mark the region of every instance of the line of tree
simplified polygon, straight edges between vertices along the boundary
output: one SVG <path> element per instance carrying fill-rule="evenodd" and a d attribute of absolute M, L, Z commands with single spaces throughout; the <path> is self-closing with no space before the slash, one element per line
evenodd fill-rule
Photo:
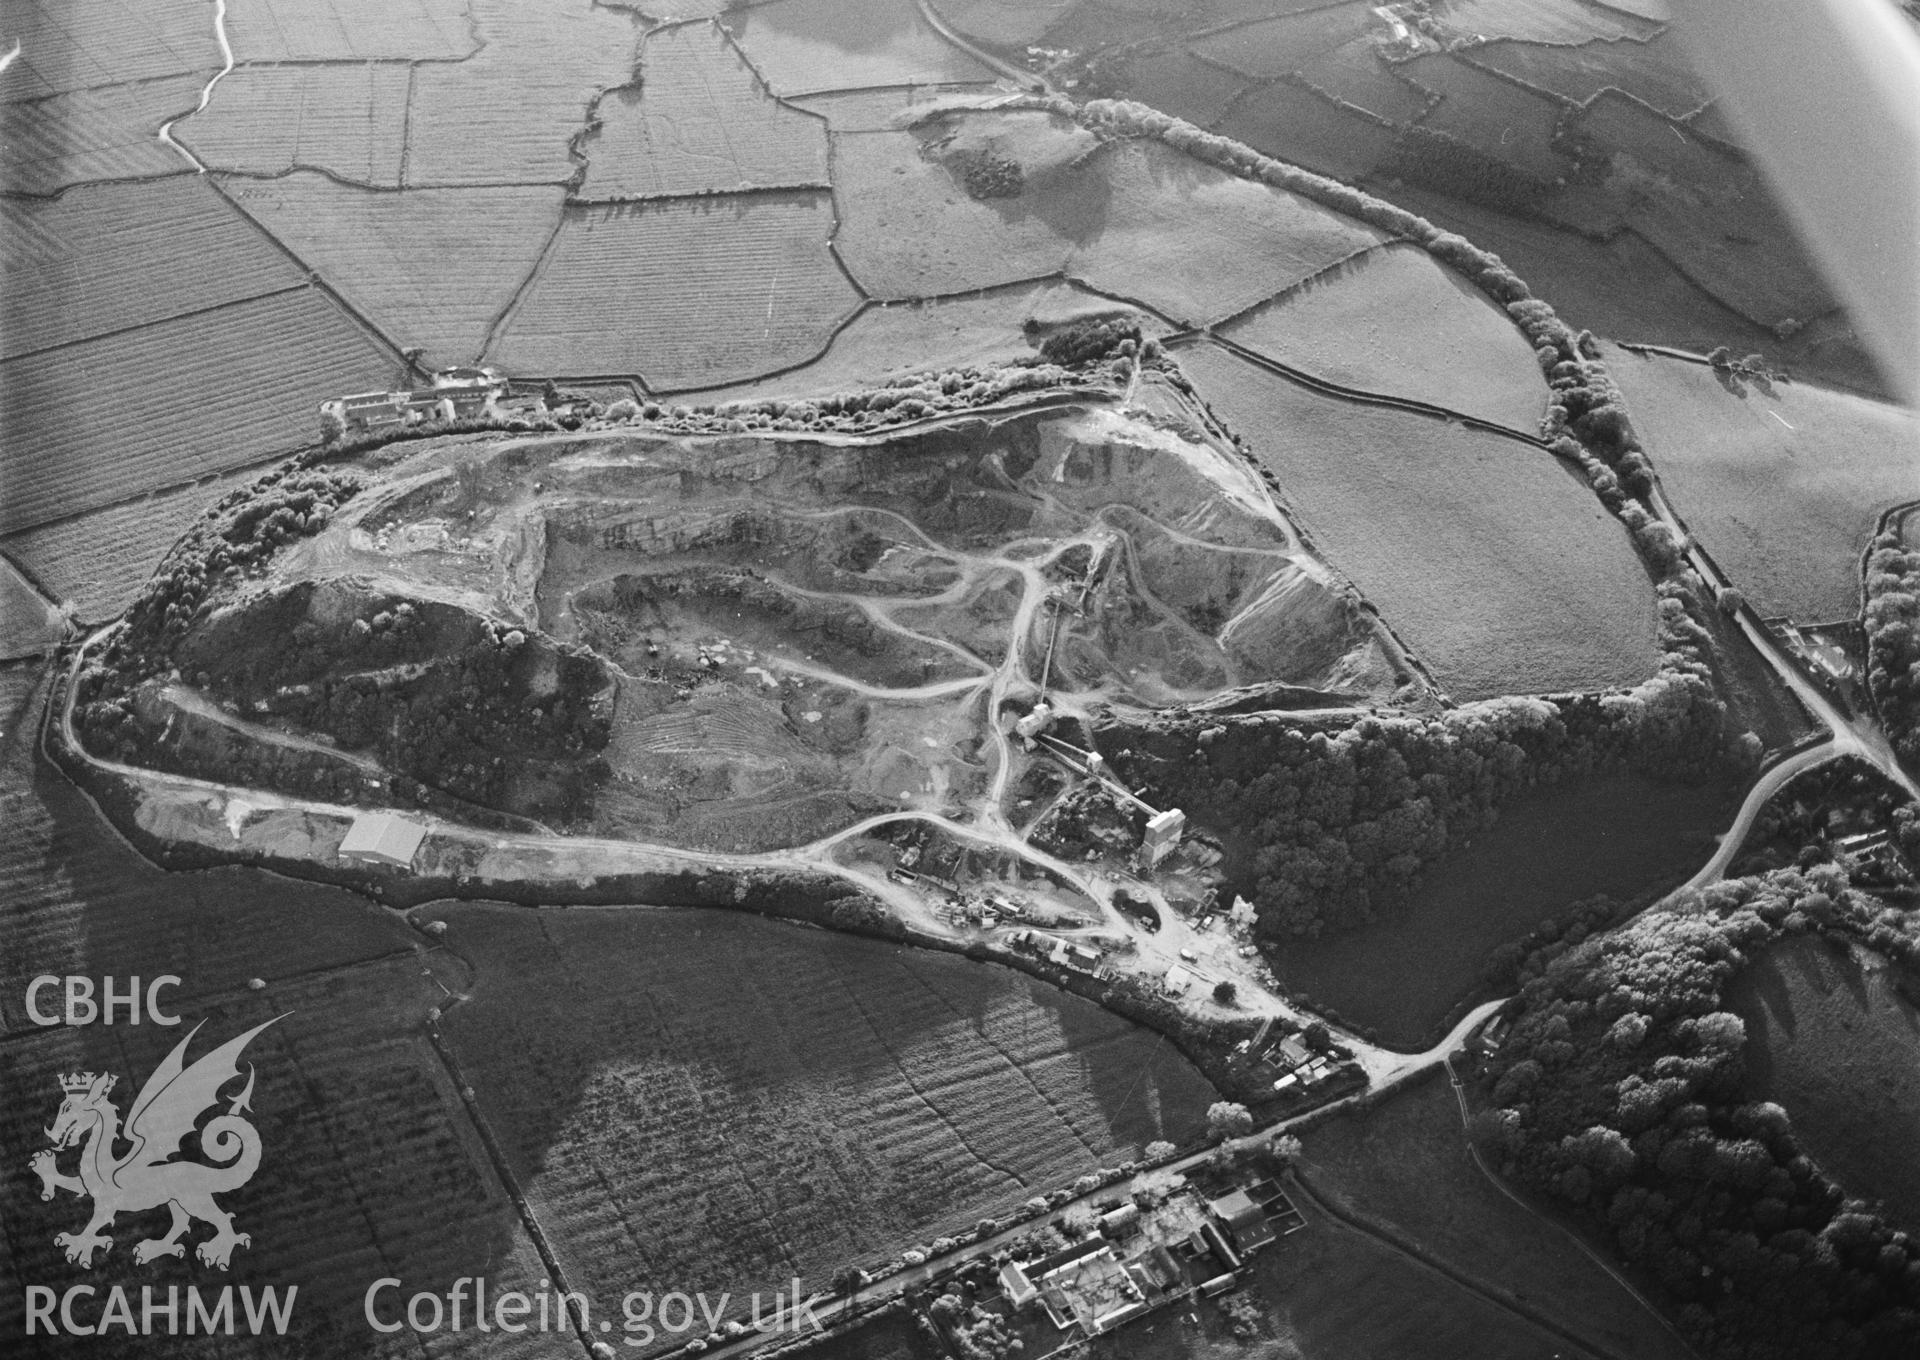
<path fill-rule="evenodd" d="M 1511 1033 L 1484 1073 L 1480 1093 L 1489 1102 L 1471 1121 L 1476 1142 L 1500 1173 L 1565 1204 L 1656 1285 L 1688 1339 L 1714 1360 L 1797 1360 L 1801 1357 L 1905 1357 L 1920 1353 L 1920 1245 L 1862 1200 L 1851 1199 L 1805 1153 L 1782 1106 L 1754 1099 L 1746 1081 L 1744 1023 L 1724 1006 L 1728 986 L 1761 950 L 1786 937 L 1811 933 L 1879 949 L 1908 970 L 1920 965 L 1920 944 L 1894 913 L 1852 887 L 1838 865 L 1789 870 L 1683 893 L 1626 926 L 1565 952 L 1524 985 Z"/>
<path fill-rule="evenodd" d="M 1911 769 L 1920 769 L 1920 551 L 1906 549 L 1897 531 L 1876 536 L 1869 551 L 1865 581 L 1869 688 L 1900 759 Z"/>
<path fill-rule="evenodd" d="M 1669 780 L 1700 781 L 1752 766 L 1753 744 L 1731 739 L 1711 676 L 1708 636 L 1688 609 L 1687 591 L 1672 581 L 1658 587 L 1663 664 L 1657 675 L 1630 691 L 1545 698 L 1517 697 L 1478 702 L 1430 716 L 1399 714 L 1317 722 L 1255 714 L 1219 718 L 1171 712 L 1150 720 L 1109 718 L 1096 729 L 1096 741 L 1121 775 L 1159 805 L 1180 806 L 1193 821 L 1248 851 L 1243 876 L 1263 934 L 1273 938 L 1358 927 L 1407 904 L 1421 872 L 1450 848 L 1492 826 L 1501 805 L 1539 785 L 1625 769 Z"/>

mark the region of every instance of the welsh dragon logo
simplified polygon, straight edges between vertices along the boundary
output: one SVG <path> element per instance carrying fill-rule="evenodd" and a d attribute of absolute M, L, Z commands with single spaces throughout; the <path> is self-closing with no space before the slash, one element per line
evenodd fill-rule
<path fill-rule="evenodd" d="M 201 1026 L 197 1025 L 154 1070 L 132 1103 L 122 1132 L 119 1111 L 108 1098 L 118 1077 L 88 1072 L 60 1077 L 65 1096 L 52 1127 L 44 1131 L 53 1147 L 37 1152 L 28 1165 L 41 1179 L 43 1201 L 60 1189 L 93 1200 L 92 1218 L 81 1233 L 58 1233 L 54 1240 L 72 1263 L 91 1269 L 95 1252 L 110 1252 L 114 1240 L 103 1232 L 120 1212 L 137 1213 L 165 1205 L 173 1216 L 167 1233 L 135 1244 L 134 1260 L 142 1265 L 163 1256 L 182 1257 L 186 1248 L 180 1240 L 196 1218 L 214 1227 L 214 1235 L 196 1246 L 196 1257 L 208 1266 L 227 1270 L 235 1247 L 250 1245 L 250 1235 L 234 1231 L 232 1218 L 212 1197 L 245 1185 L 260 1164 L 261 1144 L 257 1129 L 240 1114 L 249 1110 L 255 1075 L 249 1063 L 245 1087 L 199 1130 L 201 1150 L 211 1163 L 178 1160 L 183 1140 L 194 1131 L 202 1115 L 219 1105 L 219 1090 L 238 1076 L 237 1055 L 273 1019 L 248 1031 L 186 1066 L 183 1057 Z M 80 1146 L 78 1176 L 65 1175 L 58 1170 L 59 1154 Z M 123 1142 L 132 1144 L 124 1154 L 114 1151 Z"/>

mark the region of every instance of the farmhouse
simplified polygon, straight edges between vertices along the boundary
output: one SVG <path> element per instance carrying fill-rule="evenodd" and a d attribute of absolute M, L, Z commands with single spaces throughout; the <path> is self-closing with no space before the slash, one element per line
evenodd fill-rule
<path fill-rule="evenodd" d="M 504 376 L 493 368 L 457 368 L 433 373 L 428 387 L 414 390 L 352 394 L 321 404 L 323 432 L 337 428 L 344 433 L 356 433 L 421 423 L 434 418 L 449 421 L 489 414 L 507 390 Z"/>
<path fill-rule="evenodd" d="M 337 854 L 345 862 L 411 869 L 425 835 L 425 827 L 388 811 L 372 811 L 358 814 L 342 841 Z"/>

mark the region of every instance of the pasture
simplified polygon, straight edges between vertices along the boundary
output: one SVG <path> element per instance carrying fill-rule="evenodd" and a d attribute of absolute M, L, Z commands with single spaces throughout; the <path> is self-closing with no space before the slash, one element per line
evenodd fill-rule
<path fill-rule="evenodd" d="M 10 558 L 0 557 L 0 661 L 11 661 L 24 657 L 43 655 L 58 638 L 49 621 L 50 602 L 21 573 Z"/>
<path fill-rule="evenodd" d="M 1711 90 L 1692 69 L 1672 34 L 1664 33 L 1647 42 L 1585 46 L 1539 45 L 1501 41 L 1474 48 L 1459 59 L 1505 76 L 1559 99 L 1583 105 L 1606 88 L 1618 89 L 1669 117 L 1687 119 L 1702 110 L 1710 100 Z"/>
<path fill-rule="evenodd" d="M 1095 1360 L 1290 1360 L 1294 1357 L 1392 1357 L 1396 1360 L 1532 1360 L 1562 1352 L 1557 1339 L 1518 1315 L 1447 1278 L 1391 1246 L 1328 1215 L 1287 1186 L 1306 1219 L 1306 1228 L 1281 1239 L 1251 1259 L 1234 1298 L 1252 1303 L 1260 1315 L 1249 1337 L 1238 1336 L 1223 1301 L 1196 1301 L 1189 1307 L 1168 1309 L 1093 1341 L 1086 1353 Z"/>
<path fill-rule="evenodd" d="M 571 1275 L 604 1294 L 639 1288 L 767 1289 L 798 1274 L 812 1289 L 847 1261 L 872 1262 L 1013 1208 L 1038 1191 L 1133 1156 L 1153 1138 L 1184 1139 L 1197 1131 L 1213 1091 L 1165 1042 L 1084 1001 L 1010 971 L 938 954 L 725 913 L 618 908 L 544 912 L 461 904 L 430 912 L 449 921 L 448 943 L 477 967 L 470 1000 L 447 1012 L 444 1026 L 483 1113 Z"/>
<path fill-rule="evenodd" d="M 355 308 L 403 346 L 420 346 L 429 367 L 469 363 L 482 353 L 495 319 L 506 310 L 561 223 L 564 190 L 546 185 L 449 189 L 414 189 L 404 193 L 380 193 L 337 182 L 323 175 L 303 171 L 266 183 L 223 181 L 239 207 L 332 285 Z M 471 229 L 476 220 L 488 224 L 484 233 Z"/>
<path fill-rule="evenodd" d="M 1688 877 L 1712 856 L 1715 835 L 1730 825 L 1737 809 L 1738 788 L 1658 783 L 1637 775 L 1574 778 L 1531 791 L 1524 800 L 1505 806 L 1493 828 L 1451 850 L 1423 874 L 1407 910 L 1355 930 L 1315 937 L 1290 937 L 1268 946 L 1265 954 L 1287 991 L 1337 1009 L 1348 1021 L 1376 1028 L 1383 1043 L 1411 1051 L 1430 1041 L 1455 1006 L 1483 988 L 1488 957 L 1498 946 L 1525 936 L 1547 919 L 1561 917 L 1573 903 L 1603 893 L 1623 903 L 1663 892 Z"/>
<path fill-rule="evenodd" d="M 386 0 L 371 9 L 359 0 L 229 0 L 226 25 L 236 60 L 241 63 L 419 61 L 458 61 L 478 47 L 468 0 Z"/>
<path fill-rule="evenodd" d="M 1247 439 L 1252 455 L 1276 477 L 1281 500 L 1326 558 L 1356 585 L 1448 694 L 1461 701 L 1503 694 L 1582 690 L 1637 683 L 1657 667 L 1652 587 L 1621 526 L 1608 515 L 1579 476 L 1542 451 L 1456 425 L 1392 410 L 1358 405 L 1313 393 L 1212 345 L 1181 346 L 1175 356 L 1220 420 Z"/>
<path fill-rule="evenodd" d="M 150 184 L 83 185 L 51 200 L 8 199 L 0 207 L 0 247 L 9 263 L 6 326 L 0 332 L 0 359 L 52 348 L 299 286 L 305 273 L 200 176 L 175 176 Z"/>
<path fill-rule="evenodd" d="M 10 432 L 0 465 L 9 493 L 0 513 L 0 534 L 8 534 L 221 472 L 256 464 L 318 439 L 317 403 L 342 393 L 382 387 L 400 377 L 397 358 L 324 294 L 312 288 L 255 299 L 0 363 L 0 420 Z M 95 385 L 102 374 L 112 374 L 123 399 L 75 404 L 72 396 Z"/>
<path fill-rule="evenodd" d="M 912 0 L 778 0 L 774 3 L 730 9 L 722 19 L 776 95 L 788 96 L 844 89 L 992 81 L 994 73 L 941 38 L 924 20 Z"/>
<path fill-rule="evenodd" d="M 836 189 L 841 221 L 835 244 L 851 273 L 875 296 L 899 298 L 988 287 L 1060 272 L 1099 291 L 1138 301 L 1185 325 L 1221 320 L 1384 238 L 1381 234 L 1279 189 L 1228 174 L 1155 141 L 1125 141 L 1096 149 L 1092 137 L 1048 114 L 965 113 L 928 122 L 908 132 L 835 136 Z M 1021 165 L 1023 186 L 1017 196 L 976 201 L 962 188 L 959 157 L 974 151 Z M 1214 267 L 1224 257 L 1237 261 L 1232 272 Z"/>
<path fill-rule="evenodd" d="M 1351 40 L 1306 62 L 1293 74 L 1326 97 L 1339 100 L 1396 125 L 1415 121 L 1431 102 L 1431 96 L 1405 77 L 1405 68 L 1391 65 L 1381 58 L 1379 49 L 1370 36 Z"/>
<path fill-rule="evenodd" d="M 595 107 L 600 126 L 582 144 L 589 168 L 577 197 L 590 201 L 724 192 L 742 189 L 826 185 L 828 178 L 826 122 L 774 100 L 722 29 L 709 25 L 688 25 L 657 31 L 643 43 L 638 85 L 609 90 Z"/>
<path fill-rule="evenodd" d="M 21 52 L 0 75 L 0 98 L 13 101 L 140 82 L 191 73 L 209 75 L 221 68 L 221 57 L 207 7 L 198 0 L 153 0 L 132 10 L 114 0 L 18 0 L 8 8 L 5 37 L 9 46 L 17 40 Z"/>
<path fill-rule="evenodd" d="M 1476 289 L 1416 246 L 1387 245 L 1345 261 L 1218 328 L 1218 333 L 1266 356 L 1344 386 L 1421 400 L 1531 434 L 1545 410 L 1547 388 L 1531 346 L 1502 310 Z"/>
<path fill-rule="evenodd" d="M 600 92 L 631 80 L 640 30 L 631 12 L 572 0 L 469 0 L 470 23 L 485 39 L 485 45 L 462 61 L 421 63 L 414 68 L 408 129 L 406 185 L 418 187 L 558 183 L 570 180 L 579 165 L 569 149 Z"/>
<path fill-rule="evenodd" d="M 1236 100 L 1212 130 L 1267 154 L 1347 182 L 1357 182 L 1372 174 L 1393 157 L 1395 133 L 1304 88 L 1281 80 L 1255 89 Z"/>
<path fill-rule="evenodd" d="M 1563 106 L 1547 96 L 1516 86 L 1445 53 L 1410 60 L 1397 70 L 1439 100 L 1419 121 L 1422 126 L 1452 135 L 1482 153 L 1536 179 L 1549 182 L 1569 174 L 1574 164 L 1551 146 Z"/>
<path fill-rule="evenodd" d="M 284 175 L 298 168 L 321 171 L 353 183 L 390 188 L 399 187 L 404 161 L 411 68 L 405 63 L 240 67 L 220 81 L 206 110 L 184 118 L 174 129 L 175 138 L 206 165 L 224 171 L 263 176 Z"/>
<path fill-rule="evenodd" d="M 73 185 L 95 181 L 147 179 L 186 174 L 192 167 L 173 149 L 160 142 L 155 134 L 162 123 L 193 105 L 205 78 L 196 73 L 78 91 L 22 102 L 0 102 L 0 179 L 20 194 L 49 195 Z"/>
<path fill-rule="evenodd" d="M 1586 3 L 1582 0 L 1460 0 L 1447 6 L 1441 24 L 1452 35 L 1470 38 L 1505 38 L 1532 43 L 1568 46 L 1595 42 L 1616 43 L 1624 39 L 1643 39 L 1652 35 L 1658 25 L 1631 13 L 1631 6 L 1612 7 Z"/>
<path fill-rule="evenodd" d="M 1920 1010 L 1910 998 L 1917 990 L 1909 979 L 1905 997 L 1898 990 L 1898 966 L 1875 954 L 1810 938 L 1792 938 L 1765 950 L 1730 986 L 1726 1004 L 1746 1022 L 1748 1074 L 1756 1098 L 1784 1105 L 1805 1151 L 1851 1196 L 1881 1200 L 1897 1227 L 1920 1228 L 1920 1166 L 1911 1153 L 1920 1143 Z"/>
<path fill-rule="evenodd" d="M 1496 1294 L 1526 1302 L 1587 1341 L 1600 1353 L 1646 1360 L 1687 1360 L 1691 1353 L 1653 1312 L 1648 1311 L 1557 1226 L 1507 1196 L 1474 1166 L 1452 1087 L 1443 1072 L 1393 1096 L 1387 1103 L 1362 1115 L 1345 1115 L 1304 1134 L 1304 1161 L 1316 1187 L 1370 1220 L 1380 1221 Z"/>
<path fill-rule="evenodd" d="M 1607 348 L 1607 362 L 1675 510 L 1764 616 L 1786 614 L 1804 622 L 1853 618 L 1859 610 L 1859 559 L 1881 511 L 1913 497 L 1920 482 L 1920 418 L 1894 405 L 1797 382 L 1761 384 L 1721 378 L 1703 364 Z"/>
<path fill-rule="evenodd" d="M 570 209 L 546 259 L 499 331 L 486 357 L 511 371 L 570 375 L 639 374 L 653 390 L 670 391 L 738 380 L 806 362 L 824 350 L 836 324 L 852 312 L 861 299 L 827 250 L 833 209 L 826 193 L 801 191 Z"/>
<path fill-rule="evenodd" d="M 1188 48 L 1206 61 L 1251 79 L 1265 81 L 1280 79 L 1313 59 L 1360 38 L 1383 25 L 1366 4 L 1358 3 L 1329 6 L 1280 15 L 1192 41 Z"/>
<path fill-rule="evenodd" d="M 696 403 L 720 403 L 780 396 L 822 396 L 854 390 L 908 374 L 1007 362 L 1035 353 L 1031 325 L 1038 334 L 1080 320 L 1126 317 L 1136 318 L 1148 335 L 1166 330 L 1155 318 L 1068 282 L 1018 284 L 960 298 L 869 305 L 835 335 L 825 355 L 798 370 L 749 383 L 690 392 L 685 399 Z"/>
<path fill-rule="evenodd" d="M 74 605 L 79 622 L 100 624 L 118 615 L 130 604 L 169 549 L 205 509 L 231 489 L 250 483 L 258 472 L 246 471 L 219 475 L 29 529 L 0 540 L 0 547 L 18 559 L 59 601 Z"/>

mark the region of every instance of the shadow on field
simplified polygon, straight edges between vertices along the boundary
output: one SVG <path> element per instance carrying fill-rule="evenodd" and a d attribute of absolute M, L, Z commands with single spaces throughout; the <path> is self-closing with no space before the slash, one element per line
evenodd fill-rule
<path fill-rule="evenodd" d="M 1146 1141 L 1194 1135 L 1214 1091 L 1169 1044 L 1106 1011 L 1010 970 L 938 953 L 725 912 L 637 908 L 549 909 L 443 904 L 447 943 L 476 967 L 472 998 L 446 1012 L 444 1030 L 483 1114 L 568 1272 L 589 1289 L 768 1290 L 796 1275 L 821 1286 L 846 1261 L 871 1261 L 1007 1212 L 1034 1194 L 1137 1155 Z"/>

